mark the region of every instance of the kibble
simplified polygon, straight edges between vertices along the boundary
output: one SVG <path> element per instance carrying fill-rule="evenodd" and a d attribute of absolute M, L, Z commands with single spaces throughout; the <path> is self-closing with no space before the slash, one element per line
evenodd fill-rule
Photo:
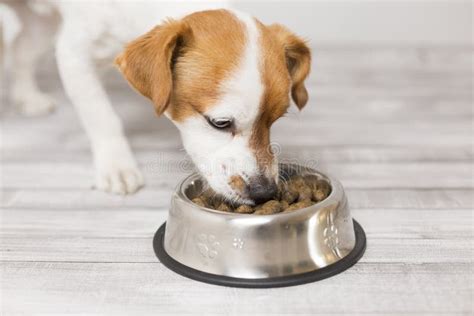
<path fill-rule="evenodd" d="M 284 188 L 281 194 L 281 200 L 285 201 L 289 204 L 291 204 L 295 202 L 298 198 L 299 197 L 299 193 L 296 188 L 293 187 L 293 186 L 289 186 L 285 188 Z"/>
<path fill-rule="evenodd" d="M 261 215 L 266 215 L 278 213 L 282 211 L 282 207 L 279 201 L 274 200 L 270 200 L 259 206 L 257 208 L 254 213 L 254 214 Z"/>
<path fill-rule="evenodd" d="M 232 212 L 232 208 L 226 203 L 221 203 L 217 208 L 217 210 L 225 212 Z"/>
<path fill-rule="evenodd" d="M 192 202 L 202 207 L 207 207 L 206 203 L 203 200 L 203 198 L 199 197 L 192 199 Z"/>
<path fill-rule="evenodd" d="M 215 209 L 224 212 L 234 212 L 240 214 L 247 214 L 266 215 L 291 212 L 296 210 L 310 206 L 327 198 L 330 194 L 331 188 L 327 181 L 315 175 L 307 175 L 303 176 L 294 176 L 286 181 L 280 181 L 278 187 L 279 191 L 275 199 L 255 206 L 245 205 L 234 205 L 226 201 L 220 196 L 210 189 L 204 191 L 198 196 L 192 199 L 192 202 L 200 206 Z"/>
<path fill-rule="evenodd" d="M 312 192 L 313 194 L 313 199 L 317 202 L 319 202 L 323 200 L 328 196 L 330 192 L 330 188 L 329 184 L 325 181 L 321 180 L 318 180 L 315 187 Z"/>
<path fill-rule="evenodd" d="M 285 212 L 289 212 L 297 210 L 303 208 L 308 207 L 316 203 L 310 200 L 302 200 L 304 201 L 300 201 L 291 205 L 283 211 Z"/>
<path fill-rule="evenodd" d="M 235 210 L 235 213 L 246 214 L 250 214 L 254 212 L 255 211 L 252 206 L 243 204 L 243 205 L 238 206 Z"/>

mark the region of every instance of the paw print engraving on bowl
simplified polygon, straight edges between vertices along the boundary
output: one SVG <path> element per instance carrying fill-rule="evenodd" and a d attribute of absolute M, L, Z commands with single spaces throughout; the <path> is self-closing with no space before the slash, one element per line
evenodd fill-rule
<path fill-rule="evenodd" d="M 232 245 L 235 249 L 240 250 L 238 249 L 243 249 L 244 243 L 244 242 L 241 238 L 237 237 L 233 239 Z"/>
<path fill-rule="evenodd" d="M 218 250 L 220 246 L 220 242 L 216 240 L 215 236 L 211 234 L 206 234 L 202 233 L 197 236 L 196 245 L 198 249 L 200 254 L 205 258 L 208 259 L 212 259 L 216 258 L 218 254 Z"/>
<path fill-rule="evenodd" d="M 335 217 L 335 209 L 334 209 L 329 212 L 327 219 L 326 226 L 323 231 L 324 241 L 325 245 L 329 247 L 333 253 L 335 255 L 340 258 L 342 258 L 342 256 L 339 247 L 340 242 L 339 239 L 338 233 L 338 229 L 336 226 L 334 221 Z"/>

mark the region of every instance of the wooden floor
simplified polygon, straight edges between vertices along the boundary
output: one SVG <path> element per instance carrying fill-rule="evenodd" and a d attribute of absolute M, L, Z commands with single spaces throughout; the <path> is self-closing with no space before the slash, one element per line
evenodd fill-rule
<path fill-rule="evenodd" d="M 3 314 L 151 314 L 244 315 L 248 314 L 327 315 L 345 314 L 372 315 L 471 315 L 473 311 L 473 183 L 472 49 L 467 48 L 393 48 L 315 47 L 316 64 L 309 85 L 311 101 L 300 115 L 294 110 L 274 126 L 272 138 L 282 146 L 282 159 L 296 159 L 331 173 L 341 180 L 347 191 L 353 215 L 367 231 L 368 249 L 359 263 L 344 273 L 316 283 L 287 288 L 259 290 L 226 288 L 191 281 L 166 269 L 155 257 L 151 243 L 156 229 L 166 220 L 170 194 L 181 177 L 190 172 L 175 128 L 165 119 L 156 120 L 151 107 L 113 76 L 109 88 L 113 101 L 124 120 L 128 135 L 146 178 L 147 186 L 134 196 L 121 197 L 91 190 L 93 172 L 87 140 L 70 105 L 59 86 L 56 72 L 41 72 L 42 86 L 56 96 L 61 105 L 53 115 L 39 118 L 24 118 L 4 109 L 2 114 L 1 179 L 3 183 L 0 244 L 1 258 L 1 303 Z"/>

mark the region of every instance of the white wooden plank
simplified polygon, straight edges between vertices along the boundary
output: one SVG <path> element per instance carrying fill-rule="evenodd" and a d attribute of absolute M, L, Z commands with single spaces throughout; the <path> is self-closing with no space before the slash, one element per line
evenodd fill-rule
<path fill-rule="evenodd" d="M 301 160 L 317 159 L 328 163 L 339 162 L 382 162 L 386 163 L 391 162 L 468 162 L 474 159 L 474 149 L 468 146 L 451 146 L 447 148 L 441 145 L 437 146 L 410 146 L 402 145 L 398 146 L 368 145 L 316 145 L 300 146 L 287 143 L 278 143 L 280 160 L 296 159 Z M 77 148 L 64 151 L 57 151 L 57 145 L 51 146 L 39 145 L 35 147 L 31 146 L 20 148 L 16 148 L 3 151 L 1 159 L 2 163 L 32 163 L 58 161 L 89 163 L 92 159 L 89 150 Z M 134 150 L 139 161 L 146 163 L 162 160 L 169 161 L 175 160 L 179 161 L 188 156 L 179 145 L 168 147 L 163 145 L 147 144 L 144 140 L 140 146 L 135 145 Z"/>
<path fill-rule="evenodd" d="M 124 196 L 114 195 L 95 190 L 81 189 L 4 189 L 0 199 L 0 205 L 6 208 L 13 209 L 61 210 L 86 210 L 90 209 L 111 210 L 140 208 L 138 209 L 160 209 L 168 207 L 174 184 L 167 183 L 159 186 L 147 186 L 134 195 Z M 463 209 L 474 208 L 474 189 L 455 189 L 451 190 L 439 189 L 358 189 L 346 188 L 346 192 L 351 207 L 358 209 L 382 208 L 401 209 L 405 208 L 414 209 Z"/>
<path fill-rule="evenodd" d="M 2 212 L 2 228 L 0 244 L 3 255 L 2 260 L 106 262 L 156 262 L 151 245 L 154 233 L 166 219 L 167 213 L 164 209 L 144 210 L 133 209 L 128 210 L 106 211 L 99 210 L 81 211 L 66 210 L 48 211 L 11 210 Z M 355 208 L 352 213 L 365 229 L 369 242 L 368 250 L 362 262 L 394 262 L 417 263 L 456 262 L 471 262 L 472 256 L 471 241 L 464 237 L 471 233 L 472 210 L 418 210 L 404 209 L 400 210 L 380 209 L 364 210 Z"/>
<path fill-rule="evenodd" d="M 471 141 L 471 127 L 470 116 L 465 116 L 459 120 L 442 122 L 440 117 L 439 122 L 417 119 L 407 120 L 403 117 L 371 118 L 344 117 L 336 115 L 328 117 L 315 115 L 306 117 L 306 112 L 291 114 L 278 120 L 272 128 L 272 140 L 285 145 L 314 146 L 356 145 L 361 146 L 404 146 L 437 147 L 441 145 L 447 148 L 463 146 L 469 146 Z M 20 124 L 15 127 L 3 127 L 4 138 L 2 148 L 6 150 L 23 149 L 31 147 L 41 151 L 42 145 L 47 149 L 56 145 L 55 151 L 63 151 L 80 149 L 85 151 L 89 149 L 85 134 L 80 128 L 74 129 L 67 128 L 59 130 L 54 127 L 39 127 L 32 128 L 30 121 L 28 125 Z M 128 134 L 134 146 L 150 148 L 155 148 L 158 152 L 160 148 L 181 148 L 181 143 L 178 132 L 170 123 L 163 119 L 147 122 L 135 121 L 127 115 L 127 124 L 134 124 L 138 127 L 129 130 Z M 59 125 L 78 120 L 75 116 L 64 118 L 65 122 Z M 52 117 L 48 117 L 46 125 L 58 124 Z M 167 128 L 159 129 L 151 126 L 163 125 Z M 291 129 L 291 136 L 286 132 Z M 151 115 L 143 113 L 143 117 Z"/>
<path fill-rule="evenodd" d="M 450 123 L 437 126 L 432 124 L 416 123 L 406 124 L 402 122 L 396 122 L 392 123 L 384 122 L 379 123 L 373 122 L 355 121 L 338 123 L 333 120 L 329 121 L 315 120 L 311 122 L 296 119 L 288 120 L 283 118 L 276 122 L 275 128 L 272 131 L 273 139 L 277 142 L 288 143 L 290 136 L 287 131 L 291 129 L 291 144 L 303 146 L 310 145 L 323 145 L 327 144 L 340 145 L 346 144 L 371 145 L 412 145 L 437 146 L 441 144 L 448 144 L 452 146 L 460 146 L 468 144 L 471 140 L 470 123 L 466 122 L 454 123 Z M 312 128 L 310 134 L 307 125 L 312 124 Z M 277 127 L 282 125 L 282 129 Z M 302 113 L 300 117 L 305 116 Z"/>
<path fill-rule="evenodd" d="M 401 189 L 356 189 L 346 188 L 346 192 L 350 206 L 356 209 L 360 208 L 369 209 L 397 209 L 430 209 L 434 210 L 439 209 L 455 209 L 459 208 L 474 209 L 474 190 L 443 190 L 433 189 L 423 190 Z"/>
<path fill-rule="evenodd" d="M 396 163 L 330 163 L 320 162 L 314 158 L 306 161 L 297 160 L 300 164 L 314 168 L 330 174 L 341 181 L 346 188 L 437 188 L 441 189 L 458 188 L 473 188 L 472 174 L 474 166 L 469 162 L 458 162 L 440 163 L 434 162 Z M 93 169 L 91 165 L 86 163 L 71 163 L 63 161 L 59 162 L 17 163 L 3 163 L 3 188 L 57 188 L 64 189 L 68 188 L 81 189 L 90 188 L 93 180 Z M 155 186 L 174 186 L 178 184 L 179 179 L 184 177 L 192 171 L 192 166 L 182 161 L 164 161 L 160 159 L 142 163 L 145 170 L 146 183 Z"/>
<path fill-rule="evenodd" d="M 418 121 L 424 122 L 429 121 L 436 123 L 443 124 L 448 119 L 464 120 L 468 119 L 472 114 L 470 105 L 471 101 L 468 95 L 463 96 L 461 95 L 447 97 L 439 96 L 409 96 L 383 97 L 379 98 L 361 95 L 349 95 L 343 94 L 333 95 L 313 93 L 307 107 L 302 111 L 305 118 L 312 119 L 318 118 L 331 119 L 335 119 L 347 121 L 351 120 L 364 121 L 387 121 L 397 119 L 410 122 Z M 315 85 L 312 91 L 316 91 L 319 87 Z"/>
<path fill-rule="evenodd" d="M 186 279 L 166 269 L 159 264 L 149 263 L 142 264 L 58 263 L 13 262 L 2 263 L 3 281 L 2 285 L 3 311 L 7 314 L 55 313 L 108 314 L 193 315 L 197 313 L 203 315 L 334 315 L 342 314 L 363 315 L 447 315 L 469 314 L 471 310 L 472 283 L 465 281 L 471 276 L 470 264 L 432 264 L 422 265 L 400 264 L 358 264 L 340 275 L 316 283 L 293 287 L 273 289 L 234 289 L 205 284 Z"/>
<path fill-rule="evenodd" d="M 338 45 L 340 46 L 322 46 L 316 45 L 315 51 L 318 55 L 317 61 L 321 67 L 329 67 L 349 70 L 354 69 L 361 69 L 378 70 L 382 73 L 388 70 L 409 70 L 433 71 L 469 72 L 468 68 L 472 63 L 473 52 L 471 47 L 373 47 L 371 48 L 364 45 L 356 46 Z"/>

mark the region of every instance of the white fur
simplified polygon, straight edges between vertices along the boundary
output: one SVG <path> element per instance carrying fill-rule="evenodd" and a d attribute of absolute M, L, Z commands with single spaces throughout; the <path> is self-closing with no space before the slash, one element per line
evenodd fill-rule
<path fill-rule="evenodd" d="M 114 193 L 125 194 L 134 192 L 143 185 L 143 178 L 124 135 L 120 119 L 115 112 L 97 73 L 97 59 L 106 60 L 108 65 L 112 65 L 113 58 L 123 49 L 123 45 L 147 31 L 168 17 L 179 17 L 194 11 L 227 6 L 227 1 L 218 1 L 205 3 L 198 1 L 116 1 L 112 0 L 100 1 L 59 1 L 40 1 L 48 4 L 60 14 L 62 21 L 56 44 L 56 54 L 60 75 L 65 89 L 77 111 L 91 142 L 96 170 L 96 185 L 99 189 Z M 13 55 L 17 57 L 14 65 L 17 76 L 12 84 L 13 98 L 20 103 L 25 114 L 36 115 L 51 111 L 54 106 L 53 99 L 40 91 L 34 78 L 35 65 L 40 55 L 47 47 L 47 41 L 32 41 L 37 31 L 38 26 L 32 24 L 32 18 L 39 19 L 38 15 L 34 16 L 31 8 L 14 1 L 7 3 L 15 9 L 23 22 L 23 29 L 17 39 L 17 44 Z M 41 10 L 51 16 L 51 10 Z M 50 16 L 42 19 L 53 20 Z"/>
<path fill-rule="evenodd" d="M 223 82 L 220 89 L 223 96 L 205 115 L 215 118 L 222 117 L 233 117 L 238 133 L 234 137 L 231 133 L 217 130 L 210 126 L 203 116 L 191 117 L 184 122 L 176 124 L 181 132 L 184 146 L 201 173 L 205 176 L 213 189 L 236 201 L 249 203 L 252 202 L 233 190 L 228 183 L 231 176 L 240 175 L 246 180 L 253 176 L 257 175 L 259 171 L 257 165 L 255 155 L 249 147 L 250 138 L 253 126 L 259 112 L 259 108 L 264 89 L 259 66 L 260 57 L 259 36 L 259 31 L 255 22 L 250 16 L 238 12 L 234 13 L 244 24 L 246 28 L 246 44 L 244 53 L 237 69 L 232 76 Z"/>
<path fill-rule="evenodd" d="M 5 39 L 8 46 L 9 44 L 14 52 L 7 60 L 11 62 L 14 66 L 9 67 L 13 74 L 12 78 L 11 91 L 10 97 L 19 108 L 24 115 L 31 116 L 40 115 L 52 111 L 55 105 L 53 98 L 40 91 L 34 76 L 35 67 L 39 60 L 39 57 L 49 49 L 50 45 L 47 41 L 40 41 L 36 40 L 38 36 L 47 36 L 53 34 L 58 20 L 54 17 L 45 17 L 39 16 L 33 12 L 31 8 L 20 2 L 8 2 L 10 8 L 14 10 L 17 18 L 17 27 L 8 31 L 7 34 L 13 33 L 14 37 Z M 21 25 L 20 21 L 29 21 Z"/>

